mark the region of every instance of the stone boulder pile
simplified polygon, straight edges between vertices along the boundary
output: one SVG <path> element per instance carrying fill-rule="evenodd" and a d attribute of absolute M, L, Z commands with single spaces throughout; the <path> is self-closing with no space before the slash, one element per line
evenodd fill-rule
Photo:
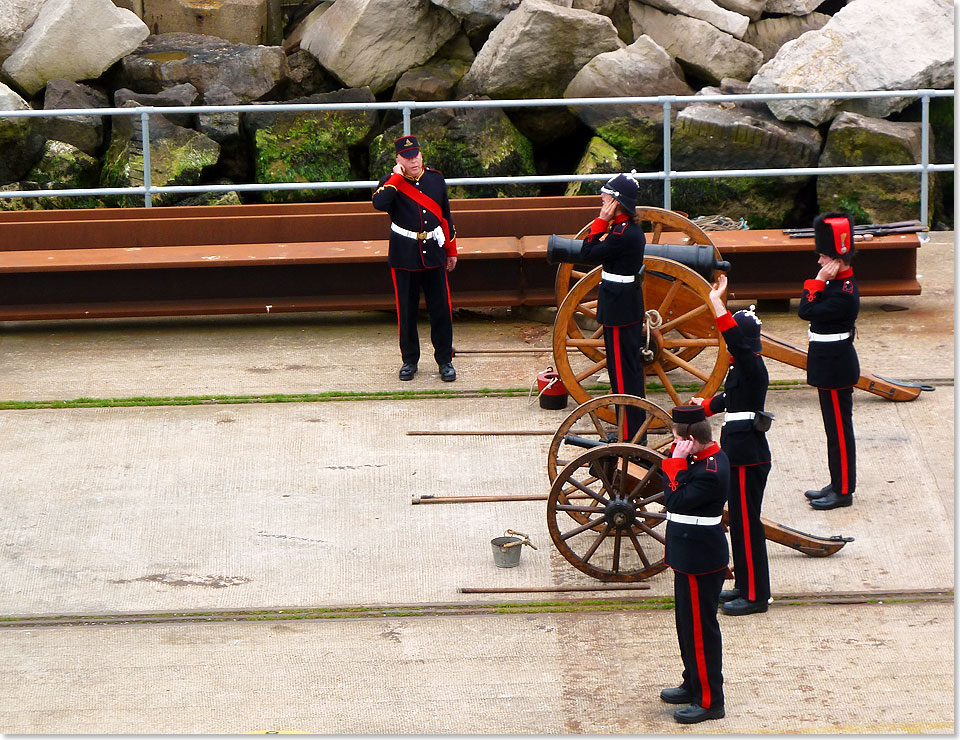
<path fill-rule="evenodd" d="M 250 104 L 540 99 L 570 100 L 557 106 L 413 109 L 412 130 L 422 137 L 426 162 L 450 177 L 658 172 L 663 167 L 664 125 L 672 127 L 672 167 L 676 170 L 747 169 L 918 163 L 920 156 L 920 104 L 908 97 L 673 103 L 667 122 L 660 104 L 589 104 L 590 98 L 715 95 L 953 88 L 955 11 L 949 0 L 376 0 L 0 0 L 0 110 L 84 110 L 90 113 L 45 119 L 0 117 L 0 188 L 7 190 L 139 185 L 143 178 L 141 107 L 164 110 L 150 115 L 151 182 L 156 185 L 378 180 L 392 165 L 391 141 L 403 131 L 399 112 L 370 109 L 284 112 L 222 111 L 176 113 L 185 106 L 246 106 Z M 891 221 L 917 217 L 919 184 L 915 175 L 676 179 L 672 206 L 693 216 L 719 213 L 760 228 L 807 224 L 815 212 L 842 207 L 861 221 Z M 597 193 L 599 182 L 565 184 L 456 187 L 458 197 Z M 953 99 L 939 97 L 930 106 L 932 161 L 953 162 Z M 343 188 L 300 191 L 281 189 L 243 194 L 247 202 L 368 198 L 366 189 Z M 136 205 L 139 198 L 0 199 L 0 208 Z M 952 227 L 952 175 L 934 177 L 931 219 Z M 640 199 L 659 206 L 663 185 L 644 179 Z M 165 193 L 156 205 L 205 201 Z M 208 202 L 240 202 L 235 195 L 210 195 Z"/>

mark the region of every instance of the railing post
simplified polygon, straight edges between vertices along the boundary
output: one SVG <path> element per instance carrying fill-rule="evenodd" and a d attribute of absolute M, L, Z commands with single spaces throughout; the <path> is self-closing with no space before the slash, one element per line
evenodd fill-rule
<path fill-rule="evenodd" d="M 666 98 L 663 102 L 663 166 L 664 170 L 663 189 L 663 208 L 667 210 L 672 210 L 671 181 L 670 173 L 671 169 L 671 100 Z"/>
<path fill-rule="evenodd" d="M 411 134 L 411 110 L 408 105 L 404 104 L 402 109 L 403 125 L 403 136 L 407 136 Z"/>
<path fill-rule="evenodd" d="M 924 226 L 928 226 L 929 200 L 929 173 L 928 168 L 930 163 L 929 130 L 929 114 L 930 96 L 925 90 L 921 97 L 921 163 L 922 167 L 921 178 L 921 214 L 920 221 Z"/>
<path fill-rule="evenodd" d="M 143 177 L 145 190 L 144 197 L 144 206 L 148 208 L 152 206 L 151 186 L 151 169 L 150 146 L 149 123 L 149 114 L 144 111 L 141 115 L 141 128 L 143 155 Z"/>

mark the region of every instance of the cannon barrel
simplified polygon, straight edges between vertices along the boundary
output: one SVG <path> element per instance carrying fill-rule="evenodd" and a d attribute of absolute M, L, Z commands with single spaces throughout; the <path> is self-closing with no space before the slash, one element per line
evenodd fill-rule
<path fill-rule="evenodd" d="M 715 271 L 720 270 L 726 272 L 730 272 L 730 262 L 723 260 L 716 260 L 714 248 L 710 245 L 690 244 L 646 244 L 644 256 L 653 256 L 672 260 L 680 263 L 696 272 L 709 282 L 712 282 Z M 549 237 L 547 251 L 547 263 L 552 264 L 581 262 L 583 241 L 555 235 Z"/>
<path fill-rule="evenodd" d="M 586 449 L 590 449 L 604 445 L 607 443 L 597 440 L 593 440 L 570 434 L 566 434 L 564 437 L 564 441 L 569 444 Z"/>

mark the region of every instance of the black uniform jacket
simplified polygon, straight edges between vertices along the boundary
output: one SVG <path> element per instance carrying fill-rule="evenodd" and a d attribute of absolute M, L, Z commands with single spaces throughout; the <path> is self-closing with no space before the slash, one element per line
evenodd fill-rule
<path fill-rule="evenodd" d="M 633 223 L 629 216 L 620 213 L 610 224 L 610 230 L 605 239 L 601 238 L 607 230 L 608 222 L 599 218 L 595 219 L 590 232 L 584 241 L 581 253 L 582 261 L 589 264 L 601 264 L 604 271 L 627 277 L 634 276 L 633 282 L 627 283 L 602 280 L 599 288 L 597 322 L 609 326 L 621 326 L 635 323 L 644 320 L 644 309 L 642 285 L 638 274 L 643 264 L 645 237 L 641 227 Z"/>
<path fill-rule="evenodd" d="M 753 351 L 733 317 L 729 311 L 715 320 L 724 337 L 731 360 L 723 391 L 704 403 L 707 416 L 722 412 L 751 412 L 763 411 L 769 382 L 768 373 L 762 357 Z M 765 433 L 755 430 L 752 420 L 726 421 L 722 426 L 720 443 L 731 465 L 747 465 L 771 462 L 771 456 Z"/>
<path fill-rule="evenodd" d="M 810 331 L 819 334 L 833 334 L 850 332 L 851 336 L 844 340 L 828 342 L 811 341 L 808 348 L 807 383 L 812 386 L 825 389 L 841 389 L 856 385 L 860 376 L 859 360 L 854 345 L 854 331 L 860 303 L 858 287 L 851 267 L 836 275 L 836 279 L 825 282 L 814 279 L 805 281 L 798 314 L 801 319 L 810 321 Z"/>
<path fill-rule="evenodd" d="M 668 512 L 693 516 L 713 517 L 721 515 L 728 496 L 729 482 L 729 460 L 718 444 L 714 443 L 690 458 L 668 458 L 662 462 L 662 474 L 666 508 Z M 668 521 L 666 527 L 665 564 L 677 571 L 690 574 L 712 573 L 725 567 L 729 560 L 727 540 L 722 524 L 710 525 L 688 524 Z"/>
<path fill-rule="evenodd" d="M 449 222 L 450 238 L 442 248 L 435 238 L 420 240 L 390 231 L 388 263 L 392 268 L 412 270 L 446 266 L 447 256 L 457 256 L 456 235 L 453 226 L 446 184 L 442 174 L 432 168 L 425 168 L 417 180 L 407 178 L 406 181 L 437 203 L 443 216 Z M 397 184 L 405 179 L 400 175 L 392 172 L 381 179 L 372 197 L 373 206 L 377 209 L 388 213 L 393 223 L 411 232 L 430 232 L 440 226 L 440 219 L 409 197 L 398 191 Z"/>

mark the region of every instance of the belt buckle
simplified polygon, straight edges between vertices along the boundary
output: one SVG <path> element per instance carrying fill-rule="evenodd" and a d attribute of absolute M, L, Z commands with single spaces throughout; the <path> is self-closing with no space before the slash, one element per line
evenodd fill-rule
<path fill-rule="evenodd" d="M 416 238 L 419 240 L 426 240 L 431 233 L 432 232 L 420 231 L 422 232 L 417 232 Z"/>

